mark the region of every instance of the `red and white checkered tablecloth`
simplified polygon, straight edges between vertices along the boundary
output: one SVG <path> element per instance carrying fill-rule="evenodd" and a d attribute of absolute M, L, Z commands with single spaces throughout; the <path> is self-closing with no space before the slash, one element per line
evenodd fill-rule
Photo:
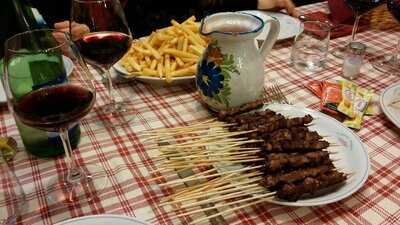
<path fill-rule="evenodd" d="M 164 209 L 157 205 L 158 199 L 172 191 L 167 188 L 160 188 L 157 184 L 146 182 L 151 178 L 149 171 L 155 168 L 153 163 L 149 161 L 151 152 L 147 151 L 139 132 L 150 129 L 183 125 L 210 117 L 209 113 L 202 105 L 193 84 L 168 87 L 156 87 L 136 82 L 116 84 L 120 96 L 131 99 L 137 111 L 137 119 L 129 126 L 118 128 L 104 128 L 99 121 L 99 116 L 94 110 L 81 122 L 82 136 L 79 148 L 74 151 L 81 166 L 96 164 L 103 167 L 108 175 L 108 184 L 103 192 L 99 193 L 93 203 L 84 203 L 80 205 L 67 207 L 51 205 L 46 202 L 44 188 L 48 180 L 66 170 L 66 165 L 63 157 L 52 159 L 40 159 L 33 157 L 22 151 L 18 152 L 13 165 L 27 195 L 30 210 L 23 214 L 20 224 L 38 225 L 43 224 L 51 224 L 74 217 L 104 213 L 130 215 L 145 220 L 156 217 L 158 224 L 185 224 L 194 218 L 183 218 L 171 221 Z M 361 130 L 357 133 L 363 142 L 371 160 L 371 171 L 368 180 L 360 190 L 344 200 L 328 205 L 316 207 L 288 207 L 265 203 L 239 210 L 232 214 L 224 216 L 226 224 L 377 224 L 399 224 L 400 216 L 400 131 L 381 113 L 373 117 L 367 117 Z M 289 58 L 292 41 L 285 41 L 276 45 L 267 60 L 265 66 L 266 75 L 276 79 L 293 104 L 316 108 L 320 100 L 303 87 L 309 80 L 337 80 L 341 73 L 341 61 L 329 56 L 326 70 L 309 74 L 296 71 L 290 64 Z M 376 49 L 378 54 L 388 53 L 392 51 L 400 35 L 400 28 L 386 31 L 367 31 L 357 35 L 357 39 Z M 399 80 L 399 77 L 374 71 L 369 65 L 362 67 L 362 76 L 356 81 L 359 85 L 373 89 L 378 94 L 387 86 Z M 2 105 L 0 116 L 0 134 L 14 137 L 21 143 L 15 123 L 6 107 Z M 303 13 L 323 10 L 327 10 L 326 2 L 301 7 Z M 107 98 L 107 92 L 103 89 L 98 92 L 98 106 L 104 103 Z M 346 42 L 348 36 L 330 41 L 332 48 Z"/>

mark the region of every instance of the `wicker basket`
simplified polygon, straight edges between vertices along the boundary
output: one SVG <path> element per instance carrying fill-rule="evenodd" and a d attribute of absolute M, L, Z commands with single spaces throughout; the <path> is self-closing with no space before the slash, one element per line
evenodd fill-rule
<path fill-rule="evenodd" d="M 388 10 L 386 4 L 383 4 L 373 10 L 372 10 L 363 16 L 363 19 L 369 20 L 370 26 L 372 29 L 385 30 L 392 28 L 399 25 L 400 24 L 396 21 Z"/>

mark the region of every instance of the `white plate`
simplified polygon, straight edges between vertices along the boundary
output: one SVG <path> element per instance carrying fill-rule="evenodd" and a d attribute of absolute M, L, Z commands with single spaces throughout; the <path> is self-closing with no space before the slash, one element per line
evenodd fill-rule
<path fill-rule="evenodd" d="M 275 104 L 265 107 L 289 117 L 301 117 L 309 113 L 314 119 L 309 129 L 317 131 L 320 135 L 328 138 L 326 138 L 328 142 L 333 142 L 339 145 L 338 147 L 331 147 L 338 153 L 330 156 L 336 167 L 341 169 L 342 172 L 351 173 L 351 176 L 346 180 L 345 184 L 340 186 L 336 189 L 322 195 L 300 199 L 295 202 L 291 202 L 279 199 L 270 200 L 271 203 L 289 206 L 314 206 L 327 204 L 339 201 L 351 195 L 363 186 L 368 177 L 370 166 L 369 158 L 367 153 L 363 146 L 362 142 L 356 134 L 336 120 L 320 112 L 305 108 L 291 105 Z M 216 165 L 217 170 L 225 170 L 222 165 Z"/>
<path fill-rule="evenodd" d="M 392 100 L 399 99 L 400 97 L 400 82 L 387 87 L 381 94 L 380 97 L 380 105 L 385 115 L 399 128 L 400 128 L 400 110 L 399 108 L 395 108 L 389 105 L 394 101 Z"/>
<path fill-rule="evenodd" d="M 101 215 L 97 215 L 80 217 L 60 222 L 55 224 L 56 225 L 111 225 L 109 224 L 118 225 L 149 225 L 149 223 L 143 222 L 134 218 L 125 216 L 115 215 L 103 214 Z"/>
<path fill-rule="evenodd" d="M 73 63 L 71 59 L 65 56 L 63 56 L 63 60 L 65 67 L 67 76 L 69 76 L 72 72 L 74 67 Z M 6 103 L 7 101 L 6 95 L 4 91 L 3 83 L 1 80 L 0 85 L 0 103 Z M 3 74 L 3 60 L 1 60 L 0 73 L 1 74 Z"/>
<path fill-rule="evenodd" d="M 117 63 L 113 65 L 113 68 L 117 71 L 119 75 L 126 79 L 135 79 L 142 82 L 154 85 L 162 86 L 167 85 L 176 85 L 191 82 L 195 79 L 195 75 L 191 76 L 178 77 L 172 78 L 172 79 L 171 83 L 167 83 L 165 78 L 161 78 L 146 76 L 129 76 L 129 72 L 122 66 Z"/>
<path fill-rule="evenodd" d="M 294 37 L 300 32 L 300 21 L 296 18 L 289 16 L 289 15 L 277 12 L 273 12 L 256 10 L 246 10 L 244 11 L 239 11 L 242 12 L 247 13 L 260 17 L 264 22 L 272 19 L 271 17 L 275 18 L 279 21 L 280 25 L 280 31 L 277 39 L 282 40 Z M 267 24 L 266 26 L 259 36 L 256 37 L 257 40 L 265 40 L 266 37 L 269 31 L 269 27 Z"/>

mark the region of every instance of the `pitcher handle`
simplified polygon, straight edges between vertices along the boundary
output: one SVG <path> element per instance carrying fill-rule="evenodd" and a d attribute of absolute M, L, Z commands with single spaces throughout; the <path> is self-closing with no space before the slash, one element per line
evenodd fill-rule
<path fill-rule="evenodd" d="M 265 21 L 265 22 L 264 26 L 269 23 L 270 24 L 270 28 L 268 34 L 263 42 L 263 43 L 260 49 L 259 50 L 263 58 L 266 58 L 276 41 L 278 37 L 280 29 L 280 24 L 278 20 L 276 18 L 272 17 L 271 16 L 272 20 Z"/>

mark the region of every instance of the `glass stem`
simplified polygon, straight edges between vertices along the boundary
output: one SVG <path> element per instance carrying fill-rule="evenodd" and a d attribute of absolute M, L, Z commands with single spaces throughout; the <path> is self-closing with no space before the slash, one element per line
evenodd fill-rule
<path fill-rule="evenodd" d="M 355 13 L 355 20 L 352 31 L 351 38 L 351 42 L 355 41 L 355 37 L 358 29 L 359 21 L 361 17 L 362 16 L 358 13 Z"/>
<path fill-rule="evenodd" d="M 107 88 L 108 86 L 109 102 L 110 104 L 114 104 L 115 102 L 114 94 L 114 90 L 111 74 L 109 70 L 110 69 L 106 69 L 105 71 L 107 78 L 108 84 Z"/>
<path fill-rule="evenodd" d="M 400 38 L 399 38 L 397 43 L 395 52 L 393 56 L 394 63 L 397 65 L 399 65 L 400 51 Z"/>
<path fill-rule="evenodd" d="M 83 175 L 81 170 L 80 169 L 76 164 L 73 155 L 68 133 L 68 128 L 64 127 L 59 129 L 61 130 L 59 131 L 61 140 L 63 144 L 66 157 L 67 166 L 68 166 L 67 182 L 68 182 L 73 185 L 74 183 L 78 183 L 80 179 Z"/>

